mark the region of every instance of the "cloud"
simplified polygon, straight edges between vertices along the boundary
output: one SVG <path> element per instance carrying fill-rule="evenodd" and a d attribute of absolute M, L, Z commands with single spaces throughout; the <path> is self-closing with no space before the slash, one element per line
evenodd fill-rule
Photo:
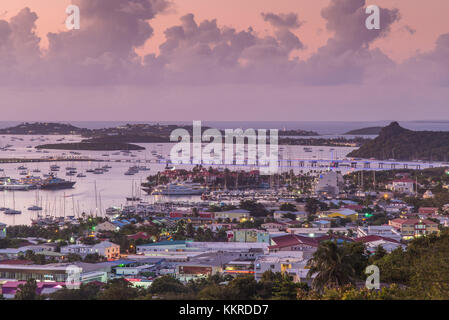
<path fill-rule="evenodd" d="M 261 13 L 262 17 L 263 17 L 264 21 L 268 22 L 273 26 L 279 28 L 295 29 L 301 27 L 302 23 L 298 21 L 298 19 L 297 14 L 293 13 L 283 14 L 265 13 Z"/>
<path fill-rule="evenodd" d="M 24 85 L 32 79 L 23 77 L 30 67 L 40 62 L 41 55 L 39 46 L 40 38 L 35 34 L 37 15 L 26 8 L 20 11 L 17 15 L 11 18 L 10 23 L 4 20 L 0 20 L 0 84 L 6 84 L 13 83 L 18 80 L 23 81 Z"/>
<path fill-rule="evenodd" d="M 411 81 L 423 84 L 442 86 L 449 86 L 449 33 L 439 35 L 434 50 L 424 53 L 419 54 L 409 59 L 401 65 L 398 68 L 397 72 L 391 77 L 395 77 L 394 80 L 398 80 L 404 82 Z"/>
<path fill-rule="evenodd" d="M 399 19 L 399 13 L 397 9 L 380 9 L 381 22 L 382 28 L 378 30 L 368 30 L 365 26 L 365 21 L 368 16 L 365 12 L 366 0 L 333 0 L 329 6 L 322 9 L 321 14 L 326 21 L 326 29 L 334 34 L 324 46 L 318 49 L 317 53 L 310 57 L 306 64 L 304 73 L 310 84 L 330 85 L 346 83 L 359 83 L 370 80 L 379 70 L 391 67 L 394 63 L 378 49 L 370 49 L 370 45 L 376 40 L 388 35 L 391 25 Z"/>
<path fill-rule="evenodd" d="M 82 26 L 80 30 L 75 30 L 48 34 L 49 42 L 49 48 L 44 61 L 50 77 L 59 82 L 63 81 L 72 84 L 89 84 L 105 82 L 116 83 L 123 81 L 133 81 L 129 78 L 135 73 L 140 66 L 140 59 L 134 50 L 145 44 L 147 40 L 151 38 L 154 32 L 148 21 L 152 19 L 159 13 L 163 12 L 170 4 L 165 0 L 75 0 L 73 4 L 78 5 L 82 14 Z"/>
<path fill-rule="evenodd" d="M 388 36 L 392 25 L 400 19 L 399 10 L 381 8 L 381 30 L 366 30 L 365 0 L 333 0 L 320 12 L 326 23 L 326 28 L 332 35 L 327 42 L 306 60 L 297 59 L 293 53 L 304 48 L 301 36 L 303 24 L 296 13 L 261 13 L 261 18 L 272 27 L 272 34 L 262 35 L 249 26 L 245 31 L 220 25 L 216 19 L 197 21 L 192 13 L 182 16 L 178 24 L 167 28 L 164 32 L 166 40 L 160 46 L 160 54 L 151 53 L 141 57 L 135 52 L 155 34 L 150 22 L 158 15 L 165 12 L 171 7 L 169 0 L 73 0 L 82 12 L 82 29 L 48 34 L 49 46 L 45 53 L 39 49 L 40 38 L 35 33 L 36 14 L 25 8 L 9 21 L 0 20 L 0 84 L 88 86 L 113 85 L 145 86 L 158 85 L 176 85 L 195 86 L 200 85 L 245 84 L 328 86 L 348 84 L 374 84 L 389 79 L 404 81 L 422 81 L 444 85 L 449 84 L 448 56 L 449 42 L 447 35 L 440 36 L 434 51 L 416 56 L 399 66 L 380 50 L 371 46 L 376 40 Z M 412 33 L 413 29 L 407 25 L 407 30 Z"/>

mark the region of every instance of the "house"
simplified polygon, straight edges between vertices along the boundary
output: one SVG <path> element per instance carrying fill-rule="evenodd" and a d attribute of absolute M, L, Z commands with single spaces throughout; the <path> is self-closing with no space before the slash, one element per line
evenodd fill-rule
<path fill-rule="evenodd" d="M 269 222 L 261 225 L 262 228 L 266 230 L 275 230 L 279 231 L 281 230 L 285 230 L 287 226 L 286 223 L 280 222 Z"/>
<path fill-rule="evenodd" d="M 105 232 L 109 231 L 112 232 L 117 231 L 118 226 L 111 222 L 107 221 L 104 222 L 99 224 L 95 227 L 95 231 L 100 232 Z"/>
<path fill-rule="evenodd" d="M 423 195 L 423 199 L 430 199 L 434 198 L 434 194 L 429 190 L 427 190 Z"/>
<path fill-rule="evenodd" d="M 373 235 L 378 236 L 384 237 L 398 241 L 400 241 L 402 238 L 401 234 L 395 228 L 390 225 L 383 225 L 381 226 L 369 226 L 365 227 L 359 226 L 357 229 L 357 237 L 361 238 L 364 237 Z"/>
<path fill-rule="evenodd" d="M 7 225 L 3 223 L 0 222 L 0 239 L 3 238 L 7 237 L 6 236 L 6 229 Z"/>
<path fill-rule="evenodd" d="M 358 217 L 358 213 L 355 211 L 350 209 L 344 208 L 346 209 L 338 209 L 325 212 L 321 213 L 324 215 L 328 217 L 329 218 L 336 218 L 349 219 L 354 222 L 357 221 Z"/>
<path fill-rule="evenodd" d="M 50 294 L 58 290 L 63 288 L 66 284 L 65 282 L 37 282 L 36 294 L 40 295 L 45 294 Z M 8 281 L 1 286 L 1 295 L 6 299 L 13 299 L 17 291 L 18 291 L 19 285 L 27 283 L 24 281 Z"/>
<path fill-rule="evenodd" d="M 215 212 L 215 219 L 220 219 L 224 220 L 225 219 L 230 219 L 231 221 L 235 220 L 240 221 L 244 219 L 249 219 L 250 215 L 249 211 L 244 209 L 236 209 L 234 210 L 225 211 L 219 212 Z"/>
<path fill-rule="evenodd" d="M 328 195 L 335 196 L 339 194 L 341 189 L 344 184 L 344 180 L 341 174 L 334 171 L 330 171 L 325 174 L 320 175 L 315 185 L 314 191 L 318 194 Z"/>
<path fill-rule="evenodd" d="M 439 233 L 438 223 L 434 222 L 430 220 L 416 219 L 403 219 L 399 218 L 395 219 L 389 221 L 389 225 L 393 226 L 396 229 L 400 232 L 403 238 L 407 240 L 415 237 L 419 237 L 424 235 L 435 234 Z"/>
<path fill-rule="evenodd" d="M 307 213 L 302 211 L 296 211 L 292 212 L 288 211 L 282 211 L 278 210 L 273 213 L 273 218 L 277 220 L 284 218 L 286 214 L 290 214 L 296 217 L 295 220 L 299 220 L 304 219 L 307 217 Z"/>
<path fill-rule="evenodd" d="M 303 253 L 305 252 L 277 252 L 272 254 L 260 256 L 254 261 L 255 280 L 260 281 L 264 272 L 269 271 L 276 273 L 280 273 L 287 274 L 293 277 L 293 281 L 298 282 L 306 279 L 308 271 L 307 264 L 308 259 L 305 259 Z"/>
<path fill-rule="evenodd" d="M 331 221 L 329 220 L 317 220 L 312 222 L 313 227 L 320 228 L 330 228 L 331 226 Z"/>
<path fill-rule="evenodd" d="M 87 254 L 93 254 L 97 253 L 98 255 L 106 257 L 109 260 L 119 258 L 120 254 L 120 246 L 116 244 L 112 243 L 108 241 L 104 241 L 97 244 L 93 245 L 78 244 L 61 247 L 61 254 L 77 254 L 84 258 Z"/>
<path fill-rule="evenodd" d="M 363 237 L 357 238 L 356 237 L 355 242 L 360 242 L 364 243 L 366 248 L 369 252 L 373 254 L 376 251 L 377 247 L 381 246 L 388 252 L 390 252 L 394 250 L 399 247 L 402 247 L 404 250 L 406 246 L 401 244 L 399 241 L 394 239 L 376 235 L 370 235 Z"/>
<path fill-rule="evenodd" d="M 208 276 L 223 272 L 223 267 L 228 263 L 238 258 L 238 253 L 216 252 L 209 252 L 193 257 L 192 257 L 186 262 L 182 262 L 176 265 L 175 276 L 181 281 L 187 282 L 187 281 L 199 278 L 204 278 Z"/>
<path fill-rule="evenodd" d="M 234 229 L 236 230 L 232 230 L 233 234 L 232 241 L 237 242 L 258 242 L 269 243 L 270 239 L 270 236 L 268 232 L 263 230 L 251 229 Z"/>
<path fill-rule="evenodd" d="M 127 238 L 133 240 L 137 240 L 141 239 L 143 240 L 147 240 L 151 238 L 152 237 L 145 232 L 138 232 L 138 233 L 131 235 L 127 235 Z"/>
<path fill-rule="evenodd" d="M 434 207 L 421 207 L 418 209 L 418 213 L 420 214 L 431 215 L 437 215 L 438 213 L 438 208 Z"/>
<path fill-rule="evenodd" d="M 399 179 L 392 181 L 393 182 L 385 187 L 388 187 L 386 188 L 395 192 L 410 194 L 414 194 L 414 181 L 410 179 L 406 178 L 401 178 L 403 179 Z"/>
<path fill-rule="evenodd" d="M 287 251 L 299 251 L 312 250 L 318 248 L 319 242 L 315 238 L 297 235 L 294 234 L 284 235 L 285 236 L 273 237 L 271 240 L 271 244 L 268 248 L 270 253 L 272 252 Z"/>

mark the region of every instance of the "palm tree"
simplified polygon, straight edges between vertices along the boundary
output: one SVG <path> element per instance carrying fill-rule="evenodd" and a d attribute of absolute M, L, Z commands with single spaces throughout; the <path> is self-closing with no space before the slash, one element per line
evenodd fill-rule
<path fill-rule="evenodd" d="M 309 260 L 308 264 L 310 268 L 307 276 L 309 279 L 315 274 L 317 274 L 312 283 L 312 287 L 316 290 L 320 292 L 327 287 L 340 287 L 353 282 L 353 279 L 355 275 L 355 271 L 351 263 L 352 259 L 351 254 L 345 247 L 336 245 L 338 244 L 334 241 L 327 241 L 321 243 L 311 259 Z"/>

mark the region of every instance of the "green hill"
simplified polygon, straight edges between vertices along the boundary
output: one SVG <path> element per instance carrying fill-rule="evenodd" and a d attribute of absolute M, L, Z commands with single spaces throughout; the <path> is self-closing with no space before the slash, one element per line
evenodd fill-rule
<path fill-rule="evenodd" d="M 375 158 L 381 160 L 391 159 L 406 160 L 449 161 L 449 132 L 418 131 L 414 131 L 403 128 L 396 122 L 392 122 L 391 124 L 383 128 L 375 139 L 366 142 L 358 149 L 348 154 L 349 157 L 370 158 Z"/>

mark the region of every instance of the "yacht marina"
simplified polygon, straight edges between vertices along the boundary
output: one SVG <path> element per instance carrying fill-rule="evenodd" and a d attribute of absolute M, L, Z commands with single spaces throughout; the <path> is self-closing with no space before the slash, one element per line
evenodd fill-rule
<path fill-rule="evenodd" d="M 170 165 L 169 156 L 173 143 L 140 143 L 145 150 L 132 151 L 126 150 L 110 152 L 92 151 L 39 150 L 34 147 L 43 143 L 54 143 L 60 141 L 78 142 L 82 140 L 81 136 L 60 136 L 56 135 L 36 136 L 29 135 L 11 136 L 0 136 L 0 205 L 4 210 L 0 212 L 1 221 L 11 225 L 18 224 L 30 224 L 38 218 L 59 219 L 68 219 L 85 215 L 105 216 L 113 212 L 112 208 L 123 210 L 148 210 L 147 206 L 169 202 L 168 208 L 180 201 L 185 203 L 207 201 L 238 201 L 244 198 L 267 199 L 275 195 L 258 191 L 216 191 L 212 194 L 201 185 L 187 182 L 163 184 L 145 192 L 140 185 L 149 175 L 168 170 L 174 170 L 176 166 Z M 346 155 L 354 149 L 353 147 L 295 146 L 288 145 L 279 147 L 279 173 L 292 170 L 296 173 L 305 172 L 319 174 L 332 168 L 343 173 L 358 170 L 381 170 L 395 168 L 424 168 L 440 165 L 435 163 L 412 162 L 408 163 L 355 159 L 347 159 Z M 257 168 L 241 165 L 221 165 L 222 169 L 250 171 Z M 191 170 L 195 164 L 181 165 L 179 169 Z M 280 194 L 278 189 L 277 196 L 289 196 Z"/>

